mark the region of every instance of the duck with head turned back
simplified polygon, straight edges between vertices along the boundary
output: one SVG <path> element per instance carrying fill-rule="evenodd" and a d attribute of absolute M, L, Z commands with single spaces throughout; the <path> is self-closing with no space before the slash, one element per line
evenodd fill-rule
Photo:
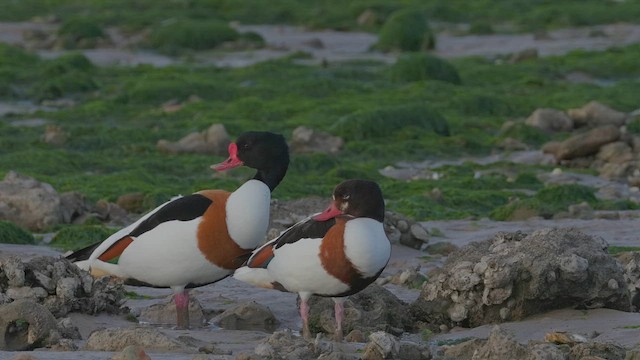
<path fill-rule="evenodd" d="M 247 132 L 240 135 L 235 142 L 229 145 L 229 158 L 211 168 L 220 171 L 244 165 L 257 170 L 256 175 L 232 192 L 220 190 L 203 190 L 190 195 L 177 197 L 157 207 L 132 224 L 120 230 L 105 240 L 70 254 L 66 257 L 96 276 L 113 275 L 126 279 L 126 283 L 136 285 L 171 288 L 175 295 L 178 328 L 188 328 L 188 288 L 201 286 L 216 282 L 230 275 L 251 253 L 264 239 L 268 227 L 271 193 L 285 176 L 289 162 L 288 146 L 282 135 L 266 132 Z M 116 264 L 107 262 L 119 256 Z"/>
<path fill-rule="evenodd" d="M 360 292 L 379 277 L 389 260 L 392 249 L 383 227 L 385 208 L 381 190 L 375 182 L 364 180 L 348 180 L 339 184 L 334 190 L 331 204 L 325 211 L 307 218 L 287 229 L 278 237 L 255 250 L 245 265 L 234 272 L 235 278 L 257 286 L 298 293 L 301 299 L 300 314 L 303 324 L 303 335 L 307 338 L 311 337 L 308 321 L 309 306 L 308 301 L 311 295 L 315 295 L 333 298 L 335 305 L 335 318 L 336 322 L 335 339 L 340 341 L 342 337 L 343 304 L 347 296 Z"/>

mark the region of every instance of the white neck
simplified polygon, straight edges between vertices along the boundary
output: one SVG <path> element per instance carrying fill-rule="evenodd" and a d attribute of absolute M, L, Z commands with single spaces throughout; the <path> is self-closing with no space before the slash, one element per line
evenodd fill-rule
<path fill-rule="evenodd" d="M 252 179 L 246 182 L 230 195 L 227 201 L 226 208 L 228 231 L 234 241 L 243 249 L 254 249 L 264 241 L 268 229 L 270 206 L 270 197 L 271 193 L 269 187 L 261 181 Z"/>

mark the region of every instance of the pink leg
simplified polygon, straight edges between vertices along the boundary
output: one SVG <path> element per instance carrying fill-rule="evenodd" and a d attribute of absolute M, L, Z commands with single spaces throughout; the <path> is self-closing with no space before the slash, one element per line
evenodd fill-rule
<path fill-rule="evenodd" d="M 303 324 L 303 337 L 307 339 L 311 338 L 308 321 L 309 309 L 308 302 L 307 304 L 307 299 L 301 299 L 300 308 L 300 314 Z"/>
<path fill-rule="evenodd" d="M 344 308 L 343 304 L 344 302 L 344 298 L 334 298 L 335 305 L 334 306 L 336 325 L 334 336 L 335 341 L 341 342 L 343 338 L 343 333 L 342 324 L 343 320 Z"/>
<path fill-rule="evenodd" d="M 183 290 L 175 293 L 174 300 L 176 305 L 177 319 L 177 329 L 189 329 L 189 297 L 188 290 Z"/>

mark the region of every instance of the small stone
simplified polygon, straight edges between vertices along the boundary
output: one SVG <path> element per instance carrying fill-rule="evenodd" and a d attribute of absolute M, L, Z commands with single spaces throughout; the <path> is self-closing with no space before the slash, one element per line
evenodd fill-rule
<path fill-rule="evenodd" d="M 133 345 L 129 345 L 123 349 L 121 353 L 114 355 L 110 360 L 152 360 L 146 353 L 142 346 Z"/>
<path fill-rule="evenodd" d="M 363 333 L 358 329 L 354 329 L 345 336 L 345 341 L 348 342 L 355 342 L 362 343 L 366 342 L 366 339 Z"/>
<path fill-rule="evenodd" d="M 613 290 L 617 290 L 619 287 L 619 286 L 618 282 L 614 279 L 610 279 L 608 282 L 608 288 Z"/>
<path fill-rule="evenodd" d="M 405 232 L 409 230 L 409 224 L 404 220 L 399 220 L 396 224 L 396 228 L 401 232 Z"/>
<path fill-rule="evenodd" d="M 426 230 L 420 224 L 416 223 L 412 225 L 411 225 L 410 229 L 411 235 L 415 238 L 424 242 L 428 242 L 429 240 L 429 236 Z"/>

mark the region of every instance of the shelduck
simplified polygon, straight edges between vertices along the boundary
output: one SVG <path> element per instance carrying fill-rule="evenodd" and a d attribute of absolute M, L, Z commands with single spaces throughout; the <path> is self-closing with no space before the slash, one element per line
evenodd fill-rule
<path fill-rule="evenodd" d="M 288 146 L 282 135 L 266 132 L 247 132 L 240 135 L 235 142 L 229 145 L 229 158 L 220 164 L 212 165 L 212 169 L 221 171 L 244 165 L 257 170 L 256 175 L 231 193 L 223 190 L 203 190 L 190 195 L 177 197 L 157 207 L 132 224 L 120 230 L 102 242 L 77 251 L 66 257 L 96 276 L 113 275 L 126 279 L 127 283 L 145 286 L 171 288 L 175 295 L 178 328 L 189 328 L 188 309 L 189 298 L 188 289 L 216 282 L 232 274 L 235 269 L 242 265 L 242 256 L 246 259 L 257 246 L 265 240 L 269 218 L 271 193 L 285 176 L 289 162 Z M 116 264 L 107 262 L 119 256 Z"/>
<path fill-rule="evenodd" d="M 261 287 L 296 293 L 300 296 L 300 314 L 303 324 L 303 336 L 310 338 L 308 319 L 309 306 L 308 301 L 311 295 L 332 297 L 335 303 L 335 317 L 336 323 L 335 340 L 342 341 L 343 304 L 347 296 L 360 292 L 379 277 L 389 260 L 392 248 L 383 228 L 385 209 L 383 197 L 380 187 L 374 182 L 363 180 L 346 180 L 334 188 L 331 205 L 324 211 L 309 217 L 286 230 L 278 237 L 255 250 L 244 266 L 236 270 L 234 278 Z"/>

